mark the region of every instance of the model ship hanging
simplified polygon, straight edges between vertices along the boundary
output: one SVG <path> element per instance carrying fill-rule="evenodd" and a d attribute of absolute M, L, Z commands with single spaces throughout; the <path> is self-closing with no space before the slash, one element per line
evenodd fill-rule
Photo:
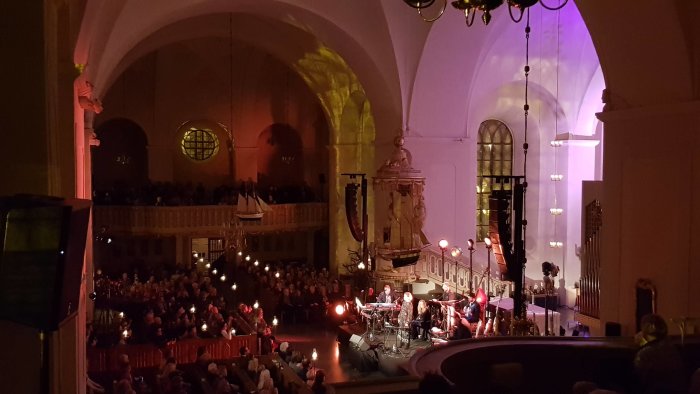
<path fill-rule="evenodd" d="M 375 231 L 375 239 L 376 255 L 387 261 L 391 261 L 394 268 L 415 264 L 419 259 L 421 250 L 430 244 L 422 230 L 426 216 L 426 210 L 423 194 L 425 179 L 419 170 L 413 168 L 411 153 L 403 147 L 405 142 L 402 133 L 394 139 L 394 149 L 390 158 L 379 169 L 373 182 L 374 188 L 375 201 L 378 208 L 386 212 L 385 220 L 377 220 L 376 223 L 381 226 L 381 231 Z"/>
<path fill-rule="evenodd" d="M 236 217 L 243 221 L 260 221 L 263 217 L 265 213 L 271 211 L 271 209 L 256 193 L 253 183 L 249 181 L 246 186 L 241 188 L 237 202 Z"/>

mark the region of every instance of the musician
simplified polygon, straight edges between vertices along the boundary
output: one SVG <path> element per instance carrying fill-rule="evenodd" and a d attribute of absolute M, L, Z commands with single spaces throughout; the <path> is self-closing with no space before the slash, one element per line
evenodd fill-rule
<path fill-rule="evenodd" d="M 459 322 L 454 334 L 453 339 L 460 339 L 471 338 L 472 325 L 480 322 L 480 317 L 481 309 L 476 300 L 476 297 L 474 293 L 469 293 L 469 304 L 465 306 L 460 316 Z"/>
<path fill-rule="evenodd" d="M 427 303 L 425 300 L 419 300 L 417 308 L 417 318 L 411 322 L 411 338 L 417 340 L 420 328 L 424 329 L 421 337 L 422 340 L 427 340 L 431 324 L 431 313 Z"/>
<path fill-rule="evenodd" d="M 452 301 L 456 300 L 456 297 L 455 292 L 450 290 L 449 284 L 446 282 L 442 284 L 443 293 L 441 297 L 441 301 Z"/>
<path fill-rule="evenodd" d="M 378 295 L 377 300 L 378 303 L 393 303 L 397 301 L 396 297 L 392 291 L 391 285 L 387 284 L 384 287 L 384 291 Z"/>
<path fill-rule="evenodd" d="M 399 336 L 401 339 L 401 343 L 406 342 L 406 349 L 410 348 L 410 331 L 411 323 L 413 319 L 413 295 L 409 292 L 404 292 L 403 296 L 403 300 L 400 311 L 398 317 L 398 326 L 400 330 Z"/>

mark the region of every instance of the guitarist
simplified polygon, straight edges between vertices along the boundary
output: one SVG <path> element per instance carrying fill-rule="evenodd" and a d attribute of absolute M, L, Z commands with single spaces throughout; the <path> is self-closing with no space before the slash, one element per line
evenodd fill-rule
<path fill-rule="evenodd" d="M 471 328 L 473 324 L 477 324 L 480 320 L 481 309 L 478 303 L 477 303 L 475 294 L 470 292 L 468 295 L 469 300 L 469 304 L 465 305 L 464 309 L 460 315 L 459 323 L 455 332 L 453 339 L 460 339 L 471 338 Z"/>

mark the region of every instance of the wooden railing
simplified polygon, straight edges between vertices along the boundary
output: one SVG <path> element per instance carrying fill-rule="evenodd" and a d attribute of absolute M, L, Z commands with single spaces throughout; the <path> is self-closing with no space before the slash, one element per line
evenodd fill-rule
<path fill-rule="evenodd" d="M 203 231 L 221 232 L 227 224 L 231 224 L 235 217 L 236 207 L 228 205 L 218 205 L 214 206 L 182 206 L 172 207 L 150 206 L 95 206 L 93 212 L 94 228 L 109 227 L 110 233 L 129 234 L 172 234 L 187 233 L 193 228 Z M 244 222 L 247 232 L 260 232 L 290 229 L 313 229 L 328 226 L 328 205 L 324 203 L 305 203 L 303 204 L 288 204 L 270 205 L 272 211 L 266 213 L 261 221 L 255 222 Z"/>
<path fill-rule="evenodd" d="M 239 351 L 242 346 L 246 346 L 257 354 L 258 345 L 257 335 L 245 335 L 243 336 L 236 336 L 229 340 L 221 338 L 217 339 L 198 339 L 178 341 L 168 346 L 179 365 L 193 363 L 197 360 L 197 351 L 201 346 L 205 347 L 214 360 L 230 359 L 239 356 Z M 159 367 L 164 358 L 160 349 L 152 345 L 125 345 L 108 348 L 88 348 L 89 371 L 98 373 L 116 370 L 119 355 L 128 354 L 131 368 L 144 368 Z"/>
<path fill-rule="evenodd" d="M 580 293 L 578 302 L 579 310 L 581 314 L 595 318 L 599 318 L 600 292 L 599 280 L 600 268 L 601 238 L 602 218 L 602 209 L 599 201 L 595 200 L 586 206 L 585 211 L 586 220 L 584 245 L 581 249 L 581 259 L 582 263 L 581 270 Z"/>
<path fill-rule="evenodd" d="M 436 248 L 430 247 L 423 250 L 419 260 L 414 267 L 403 268 L 403 273 L 394 274 L 390 273 L 377 273 L 381 280 L 388 281 L 394 279 L 399 280 L 403 280 L 406 270 L 409 270 L 417 276 L 429 279 L 437 284 L 448 283 L 460 294 L 466 294 L 470 288 L 469 281 L 469 269 L 468 262 L 465 262 L 463 258 L 459 260 L 455 259 L 448 252 L 445 256 L 444 269 L 443 267 L 441 251 Z M 510 289 L 513 282 L 502 281 L 498 272 L 498 267 L 493 258 L 491 268 L 490 290 L 492 294 L 496 294 L 496 290 L 503 285 Z M 480 287 L 487 291 L 488 277 L 486 272 L 476 268 L 473 268 L 473 284 L 472 288 L 476 291 Z M 392 279 L 392 275 L 397 277 Z"/>

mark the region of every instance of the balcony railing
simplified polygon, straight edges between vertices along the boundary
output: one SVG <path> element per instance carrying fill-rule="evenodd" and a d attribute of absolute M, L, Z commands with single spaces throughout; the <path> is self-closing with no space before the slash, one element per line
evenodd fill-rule
<path fill-rule="evenodd" d="M 142 235 L 149 234 L 177 234 L 190 232 L 195 228 L 201 232 L 220 232 L 235 220 L 236 206 L 221 205 L 219 206 L 186 206 L 168 207 L 146 206 L 95 206 L 93 220 L 94 228 L 108 227 L 111 233 Z M 242 222 L 247 233 L 288 230 L 319 229 L 328 226 L 328 205 L 324 203 L 307 203 L 303 204 L 287 204 L 271 205 L 272 211 L 265 214 L 262 220 L 255 222 Z"/>

